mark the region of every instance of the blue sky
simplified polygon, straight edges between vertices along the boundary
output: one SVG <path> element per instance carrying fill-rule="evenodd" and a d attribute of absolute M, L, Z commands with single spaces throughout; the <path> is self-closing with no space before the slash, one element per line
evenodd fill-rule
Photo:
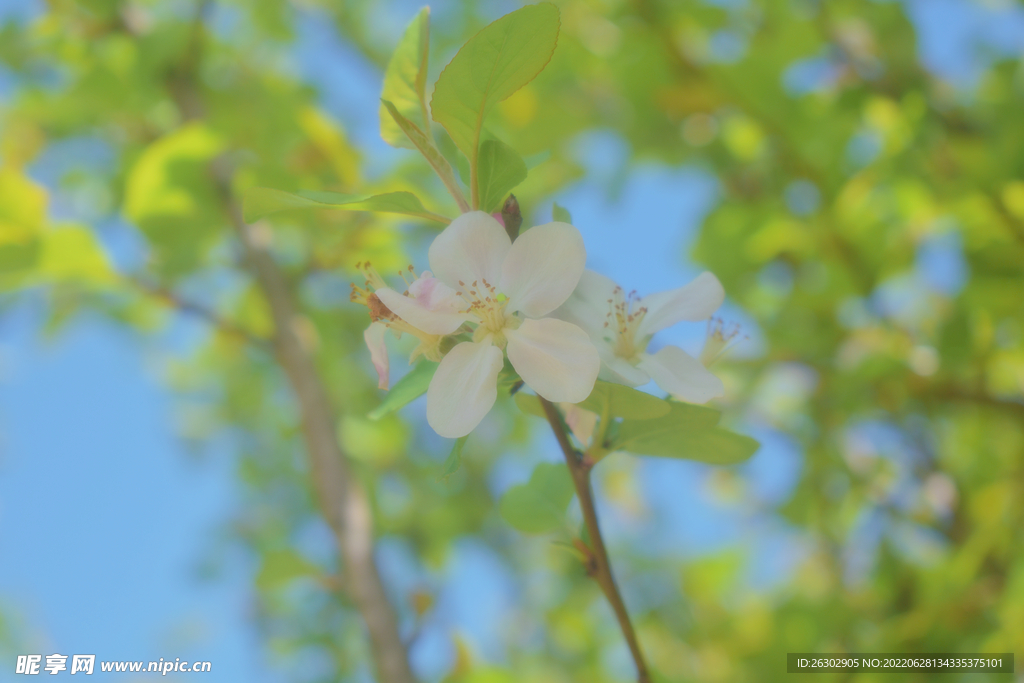
<path fill-rule="evenodd" d="M 0 558 L 0 607 L 19 621 L 15 636 L 33 653 L 96 654 L 100 659 L 176 657 L 213 660 L 218 680 L 270 680 L 265 655 L 249 620 L 251 568 L 244 557 L 230 557 L 217 580 L 201 581 L 198 570 L 239 498 L 231 452 L 216 445 L 201 459 L 188 452 L 174 434 L 173 398 L 159 380 L 160 365 L 201 333 L 191 321 L 180 321 L 160 340 L 139 340 L 96 318 L 82 315 L 54 340 L 39 334 L 43 313 L 39 297 L 31 296 L 0 318 Z M 609 200 L 602 188 L 607 175 L 629 152 L 613 133 L 595 132 L 578 144 L 588 178 L 558 196 L 587 238 L 590 266 L 605 272 L 627 288 L 649 293 L 681 285 L 700 271 L 677 258 L 716 199 L 716 182 L 697 170 L 644 166 L 634 169 L 617 199 Z M 737 508 L 727 509 L 706 495 L 706 470 L 686 463 L 645 462 L 639 478 L 661 522 L 641 535 L 665 552 L 691 554 L 740 538 L 769 565 L 796 542 L 782 525 Z M 452 653 L 447 630 L 459 627 L 484 657 L 501 660 L 501 631 L 494 618 L 514 605 L 518 588 L 494 554 L 474 542 L 460 543 L 444 576 L 439 613 L 412 653 L 419 670 L 435 678 L 447 668 Z M 984 9 L 966 0 L 906 0 L 918 29 L 922 62 L 957 83 L 968 84 L 991 53 L 1014 54 L 1024 49 L 1024 13 Z M 397 157 L 376 135 L 379 73 L 340 41 L 330 28 L 313 18 L 304 22 L 295 58 L 297 70 L 323 91 L 323 104 L 382 165 Z M 766 446 L 748 468 L 756 494 L 766 500 L 783 498 L 799 470 L 800 453 L 784 435 L 764 430 L 756 434 Z M 936 289 L 952 293 L 969 275 L 957 259 L 959 244 L 942 238 L 922 246 L 917 275 Z M 399 540 L 390 540 L 381 548 L 398 584 L 418 577 Z M 57 147 L 34 169 L 38 180 L 53 185 L 60 166 L 80 151 Z M 503 463 L 494 484 L 499 491 L 529 475 L 527 461 Z M 661 340 L 698 350 L 703 327 L 671 329 Z M 120 258 L 130 259 L 136 245 L 113 223 L 103 233 Z M 0 0 L 0 17 L 31 18 L 40 4 L 18 0 Z M 625 542 L 637 530 L 605 509 L 612 543 Z M 615 226 L 627 222 L 650 227 L 644 237 L 623 238 Z M 13 672 L 13 654 L 0 652 L 0 681 Z M 402 25 L 382 18 L 381 36 L 394 35 Z M 725 315 L 749 324 L 742 311 L 727 305 Z M 74 202 L 56 192 L 58 205 L 74 210 Z M 11 89 L 0 72 L 0 98 Z M 767 573 L 782 574 L 783 562 Z"/>

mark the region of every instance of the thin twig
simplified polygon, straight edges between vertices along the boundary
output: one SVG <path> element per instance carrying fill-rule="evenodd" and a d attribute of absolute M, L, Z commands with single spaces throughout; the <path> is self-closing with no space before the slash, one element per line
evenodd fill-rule
<path fill-rule="evenodd" d="M 594 463 L 590 458 L 578 452 L 570 443 L 562 416 L 554 405 L 542 397 L 538 397 L 562 451 L 573 481 L 590 538 L 591 556 L 588 572 L 598 583 L 611 606 L 625 638 L 638 672 L 638 683 L 650 683 L 650 678 L 645 659 L 624 602 L 616 584 L 599 525 L 590 479 L 590 474 Z"/>
<path fill-rule="evenodd" d="M 187 300 L 169 288 L 152 283 L 141 277 L 135 276 L 129 276 L 125 280 L 144 293 L 155 298 L 179 311 L 201 319 L 208 323 L 214 328 L 224 333 L 238 338 L 254 346 L 265 350 L 269 349 L 269 340 L 259 336 L 247 330 L 243 327 L 222 317 L 215 312 L 193 301 Z"/>

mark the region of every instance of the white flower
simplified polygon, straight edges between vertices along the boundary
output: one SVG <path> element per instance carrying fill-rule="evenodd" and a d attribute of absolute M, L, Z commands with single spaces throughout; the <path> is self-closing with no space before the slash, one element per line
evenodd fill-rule
<path fill-rule="evenodd" d="M 419 338 L 420 344 L 411 352 L 410 363 L 420 356 L 436 362 L 442 359 L 440 347 L 444 335 L 414 326 L 396 316 L 381 300 L 379 293 L 386 292 L 386 297 L 393 295 L 414 300 L 423 308 L 440 312 L 448 311 L 453 304 L 454 291 L 449 290 L 426 270 L 417 278 L 410 264 L 409 269 L 413 281 L 407 281 L 405 272 L 399 274 L 408 287 L 404 294 L 399 294 L 391 289 L 370 263 L 356 265 L 366 276 L 365 287 L 352 286 L 351 300 L 368 306 L 372 323 L 364 332 L 364 340 L 371 354 L 371 359 L 379 377 L 378 388 L 389 389 L 389 362 L 385 340 L 388 329 L 398 338 L 407 333 Z"/>
<path fill-rule="evenodd" d="M 642 385 L 653 379 L 662 390 L 685 401 L 699 403 L 724 395 L 724 387 L 720 379 L 706 369 L 701 362 L 676 346 L 667 346 L 652 355 L 646 349 L 654 333 L 682 321 L 700 321 L 708 318 L 724 301 L 724 290 L 714 274 L 706 272 L 684 287 L 639 298 L 633 292 L 626 296 L 621 288 L 608 278 L 588 269 L 583 274 L 574 293 L 554 314 L 587 330 L 602 359 L 601 379 L 631 386 Z"/>
<path fill-rule="evenodd" d="M 431 288 L 429 296 L 404 296 L 393 290 L 379 289 L 375 293 L 388 309 L 411 326 L 436 335 L 453 334 L 466 323 L 475 324 L 471 339 L 457 344 L 442 360 L 426 392 L 428 424 L 442 437 L 461 437 L 471 432 L 491 408 L 497 397 L 497 377 L 504 364 L 502 349 L 524 382 L 539 395 L 553 402 L 581 402 L 591 393 L 599 371 L 600 359 L 586 332 L 573 324 L 546 316 L 568 299 L 583 273 L 586 256 L 581 235 L 573 225 L 557 222 L 534 227 L 512 242 L 500 224 L 490 215 L 479 211 L 458 216 L 434 241 L 429 250 L 429 263 L 438 281 Z"/>

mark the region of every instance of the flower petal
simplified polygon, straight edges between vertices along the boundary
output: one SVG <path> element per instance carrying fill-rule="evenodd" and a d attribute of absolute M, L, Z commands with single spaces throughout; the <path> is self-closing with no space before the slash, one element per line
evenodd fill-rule
<path fill-rule="evenodd" d="M 685 286 L 677 289 L 650 295 L 640 300 L 638 305 L 648 309 L 638 329 L 637 338 L 641 339 L 656 332 L 682 321 L 700 321 L 709 318 L 713 312 L 719 308 L 724 300 L 724 289 L 716 276 L 709 272 L 705 272 Z"/>
<path fill-rule="evenodd" d="M 697 360 L 678 347 L 666 346 L 653 355 L 643 353 L 638 367 L 647 372 L 660 388 L 674 396 L 691 403 L 705 403 L 710 399 L 724 395 L 724 386 L 721 380 L 707 369 Z"/>
<path fill-rule="evenodd" d="M 453 308 L 457 310 L 463 307 L 462 298 L 457 296 L 456 291 L 446 285 L 428 271 L 424 271 L 421 276 L 417 278 L 409 285 L 408 294 L 416 300 L 418 304 L 430 310 L 448 310 Z"/>
<path fill-rule="evenodd" d="M 538 318 L 548 314 L 566 301 L 576 287 L 584 270 L 586 258 L 586 252 L 581 234 L 573 225 L 560 222 L 554 222 L 537 226 L 521 234 L 512 245 L 502 265 L 500 290 L 509 297 L 511 311 L 522 311 L 527 317 Z"/>
<path fill-rule="evenodd" d="M 518 329 L 504 331 L 508 341 L 506 349 L 510 362 L 528 386 L 548 401 L 577 403 L 587 398 L 593 389 L 600 367 L 600 359 L 586 332 L 571 323 L 551 318 L 536 320 L 526 319 Z"/>
<path fill-rule="evenodd" d="M 578 284 L 568 299 L 554 312 L 552 316 L 577 325 L 590 333 L 592 338 L 601 339 L 611 334 L 605 324 L 610 320 L 611 305 L 608 300 L 613 299 L 614 292 L 617 287 L 616 283 L 606 276 L 591 270 L 584 270 Z"/>
<path fill-rule="evenodd" d="M 575 404 L 562 402 L 559 405 L 564 414 L 566 423 L 575 437 L 584 448 L 589 445 L 597 423 L 598 415 L 591 411 L 581 408 Z"/>
<path fill-rule="evenodd" d="M 497 395 L 497 376 L 503 365 L 503 355 L 499 349 L 490 344 L 464 342 L 455 346 L 441 361 L 429 385 L 427 393 L 427 420 L 431 427 L 442 437 L 457 438 L 467 435 L 474 429 L 493 406 Z"/>
<path fill-rule="evenodd" d="M 382 303 L 393 313 L 412 326 L 429 334 L 443 335 L 453 333 L 469 316 L 459 312 L 459 307 L 465 303 L 459 297 L 455 297 L 453 291 L 451 299 L 439 299 L 433 302 L 438 310 L 432 310 L 421 303 L 421 300 L 401 294 L 388 288 L 380 288 L 375 293 Z"/>
<path fill-rule="evenodd" d="M 610 346 L 607 352 L 603 346 L 597 346 L 601 355 L 602 365 L 599 377 L 604 380 L 633 387 L 640 386 L 649 382 L 651 378 L 642 370 L 610 352 Z"/>
<path fill-rule="evenodd" d="M 435 238 L 429 249 L 428 258 L 434 275 L 450 287 L 465 291 L 459 284 L 460 280 L 468 285 L 475 281 L 487 280 L 491 285 L 497 285 L 500 279 L 502 264 L 511 245 L 511 241 L 504 229 L 493 217 L 481 210 L 460 215 Z"/>
<path fill-rule="evenodd" d="M 389 385 L 389 360 L 385 340 L 385 334 L 388 328 L 384 323 L 374 322 L 364 332 L 364 340 L 370 352 L 372 362 L 378 374 L 379 380 L 378 389 L 388 390 Z"/>

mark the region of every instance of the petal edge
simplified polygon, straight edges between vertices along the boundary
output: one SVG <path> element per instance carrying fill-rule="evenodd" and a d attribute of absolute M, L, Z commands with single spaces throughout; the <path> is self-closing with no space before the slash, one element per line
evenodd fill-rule
<path fill-rule="evenodd" d="M 510 361 L 525 383 L 539 395 L 553 402 L 577 403 L 587 398 L 592 391 L 600 369 L 600 359 L 586 332 L 573 324 L 552 318 L 537 319 L 526 319 L 517 330 L 506 330 L 508 342 L 506 350 Z"/>
<path fill-rule="evenodd" d="M 497 376 L 503 365 L 503 355 L 500 350 L 489 344 L 462 342 L 454 347 L 441 361 L 427 391 L 427 419 L 430 426 L 442 437 L 458 438 L 469 434 L 490 410 L 497 398 Z"/>

